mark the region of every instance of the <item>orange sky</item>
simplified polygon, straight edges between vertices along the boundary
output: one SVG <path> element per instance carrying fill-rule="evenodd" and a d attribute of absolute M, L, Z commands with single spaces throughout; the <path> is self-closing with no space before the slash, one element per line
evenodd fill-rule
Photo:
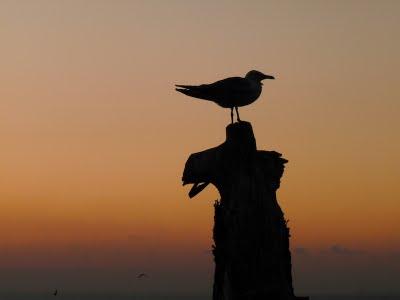
<path fill-rule="evenodd" d="M 255 104 L 241 109 L 241 118 L 252 122 L 259 148 L 281 152 L 289 160 L 278 196 L 292 230 L 292 248 L 305 248 L 318 253 L 336 245 L 379 255 L 381 260 L 400 252 L 400 197 L 399 84 L 400 54 L 399 27 L 400 3 L 396 1 L 312 1 L 292 2 L 270 1 L 236 2 L 122 1 L 1 1 L 0 6 L 0 34 L 2 42 L 0 54 L 0 132 L 2 139 L 0 162 L 0 234 L 2 238 L 0 248 L 9 258 L 0 259 L 0 267 L 19 268 L 80 266 L 113 268 L 123 266 L 126 258 L 132 266 L 142 265 L 145 260 L 154 262 L 153 273 L 169 270 L 180 256 L 188 264 L 193 260 L 192 275 L 201 270 L 206 273 L 205 286 L 209 283 L 212 261 L 204 252 L 211 247 L 212 203 L 219 196 L 214 188 L 209 188 L 193 200 L 189 200 L 180 180 L 185 162 L 190 153 L 209 148 L 223 142 L 230 112 L 210 103 L 193 100 L 176 93 L 173 87 L 175 83 L 206 83 L 254 69 L 276 76 L 276 81 L 265 82 L 263 95 Z M 299 288 L 318 290 L 311 280 Z M 81 251 L 94 258 L 89 262 L 81 260 Z M 300 255 L 294 261 L 301 265 Z"/>

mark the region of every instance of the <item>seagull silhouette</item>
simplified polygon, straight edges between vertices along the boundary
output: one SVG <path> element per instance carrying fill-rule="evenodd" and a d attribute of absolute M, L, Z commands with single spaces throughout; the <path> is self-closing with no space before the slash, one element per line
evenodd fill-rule
<path fill-rule="evenodd" d="M 241 121 L 239 116 L 238 107 L 249 105 L 258 99 L 262 90 L 262 80 L 267 79 L 275 79 L 273 76 L 264 74 L 255 70 L 253 70 L 248 72 L 244 78 L 240 77 L 231 77 L 214 82 L 210 84 L 204 84 L 196 86 L 194 85 L 176 85 L 176 91 L 192 97 L 214 102 L 224 108 L 231 108 L 231 121 L 233 124 L 233 108 L 235 108 L 238 121 Z"/>

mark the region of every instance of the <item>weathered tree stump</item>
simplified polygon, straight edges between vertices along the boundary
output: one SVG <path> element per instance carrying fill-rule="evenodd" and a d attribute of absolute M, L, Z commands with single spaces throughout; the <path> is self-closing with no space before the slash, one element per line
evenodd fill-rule
<path fill-rule="evenodd" d="M 210 183 L 214 184 L 220 193 L 221 199 L 215 202 L 215 221 L 213 233 L 214 242 L 213 251 L 215 266 L 213 293 L 213 300 L 253 299 L 294 299 L 291 270 L 291 256 L 289 248 L 289 230 L 282 211 L 276 200 L 276 191 L 279 187 L 286 160 L 278 153 L 274 151 L 258 151 L 252 129 L 251 124 L 247 122 L 241 122 L 228 125 L 226 129 L 227 137 L 224 143 L 216 147 L 191 155 L 186 163 L 183 178 L 183 184 L 194 184 L 189 194 L 190 198 L 194 196 Z"/>

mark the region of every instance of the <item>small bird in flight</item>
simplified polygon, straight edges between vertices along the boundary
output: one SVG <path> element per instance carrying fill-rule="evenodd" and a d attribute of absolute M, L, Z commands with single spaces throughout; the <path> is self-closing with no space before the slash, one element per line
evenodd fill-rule
<path fill-rule="evenodd" d="M 235 108 L 238 121 L 241 121 L 239 116 L 238 107 L 248 105 L 257 100 L 261 93 L 262 89 L 262 80 L 267 79 L 275 79 L 273 76 L 264 74 L 255 70 L 253 70 L 248 72 L 244 78 L 240 77 L 232 77 L 217 81 L 210 84 L 204 84 L 196 86 L 194 85 L 176 85 L 176 91 L 192 97 L 212 101 L 224 108 L 231 108 L 231 121 L 233 124 L 233 109 Z"/>
<path fill-rule="evenodd" d="M 143 278 L 147 278 L 148 276 L 148 275 L 144 273 L 140 273 L 137 277 L 139 279 Z"/>

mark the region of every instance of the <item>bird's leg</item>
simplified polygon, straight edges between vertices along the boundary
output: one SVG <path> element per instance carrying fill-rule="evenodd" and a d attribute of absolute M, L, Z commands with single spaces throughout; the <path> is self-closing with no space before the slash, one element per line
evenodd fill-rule
<path fill-rule="evenodd" d="M 237 116 L 237 121 L 240 122 L 241 122 L 239 115 L 238 108 L 236 105 L 235 108 Z"/>
<path fill-rule="evenodd" d="M 233 107 L 231 107 L 231 123 L 233 124 L 234 123 L 233 118 Z"/>

